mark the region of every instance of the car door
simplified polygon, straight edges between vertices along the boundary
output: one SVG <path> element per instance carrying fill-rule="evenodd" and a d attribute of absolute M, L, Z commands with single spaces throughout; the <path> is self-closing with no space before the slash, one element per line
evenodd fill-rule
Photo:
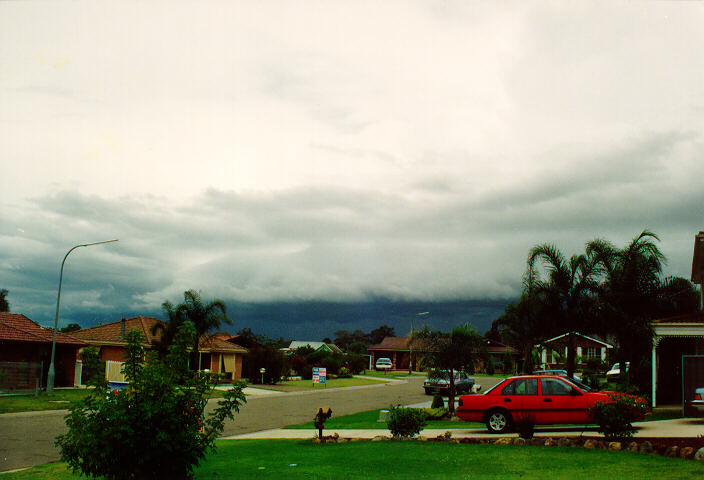
<path fill-rule="evenodd" d="M 524 414 L 535 414 L 535 409 L 538 402 L 538 387 L 536 378 L 517 378 L 502 388 L 501 395 L 501 405 L 510 412 L 514 421 L 519 420 Z"/>
<path fill-rule="evenodd" d="M 541 379 L 540 383 L 541 387 L 541 392 L 540 399 L 542 414 L 546 424 L 580 424 L 589 423 L 587 412 L 587 399 L 583 392 L 582 392 L 567 382 L 559 378 L 548 377 Z"/>

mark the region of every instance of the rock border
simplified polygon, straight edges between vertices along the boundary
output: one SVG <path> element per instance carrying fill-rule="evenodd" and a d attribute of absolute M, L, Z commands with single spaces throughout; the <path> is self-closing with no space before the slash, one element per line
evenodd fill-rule
<path fill-rule="evenodd" d="M 671 458 L 691 459 L 695 461 L 704 462 L 704 446 L 697 449 L 690 446 L 681 447 L 673 444 L 668 445 L 654 444 L 648 440 L 638 441 L 631 439 L 623 442 L 615 441 L 608 442 L 598 437 L 535 437 L 528 439 L 517 437 L 500 437 L 495 439 L 487 438 L 452 438 L 452 432 L 447 430 L 444 434 L 433 437 L 396 438 L 386 435 L 379 435 L 369 439 L 340 437 L 338 433 L 330 436 L 325 436 L 321 439 L 316 436 L 312 441 L 317 444 L 332 444 L 365 441 L 377 442 L 382 441 L 415 441 L 442 442 L 458 444 L 478 444 L 501 445 L 533 446 L 596 449 L 614 451 L 627 451 L 632 453 L 653 454 Z M 667 438 L 662 438 L 663 443 L 667 444 Z"/>

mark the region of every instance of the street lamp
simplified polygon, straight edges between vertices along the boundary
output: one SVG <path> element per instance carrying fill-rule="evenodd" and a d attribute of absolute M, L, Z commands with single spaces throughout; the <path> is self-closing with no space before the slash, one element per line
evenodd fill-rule
<path fill-rule="evenodd" d="M 414 318 L 412 318 L 411 323 L 411 328 L 409 348 L 409 366 L 408 371 L 409 377 L 412 373 L 412 368 L 413 352 L 412 347 L 413 339 L 414 325 L 414 321 L 415 317 L 421 317 L 429 315 L 430 312 L 422 312 L 416 313 Z"/>
<path fill-rule="evenodd" d="M 63 270 L 66 259 L 71 252 L 77 248 L 90 246 L 108 243 L 117 242 L 118 238 L 113 240 L 77 245 L 71 248 L 66 254 L 61 265 L 58 291 L 56 311 L 51 354 L 49 367 L 47 377 L 47 395 L 52 397 L 54 388 L 55 372 L 54 364 L 56 344 L 56 335 L 58 327 L 58 321 L 60 300 L 62 280 Z"/>

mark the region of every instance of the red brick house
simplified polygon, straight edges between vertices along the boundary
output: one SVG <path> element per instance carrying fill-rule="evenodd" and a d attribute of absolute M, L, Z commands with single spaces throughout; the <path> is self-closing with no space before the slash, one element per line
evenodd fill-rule
<path fill-rule="evenodd" d="M 380 358 L 389 358 L 392 362 L 392 370 L 408 370 L 409 366 L 409 362 L 412 356 L 412 369 L 416 371 L 417 365 L 417 360 L 415 355 L 411 355 L 411 349 L 408 343 L 408 337 L 384 337 L 381 343 L 368 347 L 371 357 L 371 366 L 375 369 L 376 361 Z"/>
<path fill-rule="evenodd" d="M 42 327 L 22 314 L 10 313 L 0 313 L 0 372 L 0 389 L 34 389 L 39 381 L 39 386 L 44 388 L 50 360 L 53 335 L 53 329 Z M 84 342 L 69 335 L 57 332 L 56 336 L 55 367 L 55 387 L 74 386 L 77 353 L 80 348 L 86 346 Z"/>
<path fill-rule="evenodd" d="M 160 340 L 161 330 L 157 329 L 156 333 L 151 333 L 157 324 L 165 326 L 165 322 L 155 318 L 138 316 L 133 318 L 127 319 L 73 332 L 72 335 L 99 349 L 101 360 L 106 361 L 106 377 L 112 381 L 124 381 L 120 372 L 126 352 L 126 345 L 125 334 L 135 329 L 141 332 L 145 338 L 144 347 L 148 350 L 153 348 L 154 342 Z M 246 349 L 218 338 L 215 334 L 207 334 L 201 336 L 199 343 L 199 354 L 198 365 L 191 365 L 199 370 L 208 370 L 215 373 L 223 373 L 228 381 L 241 380 L 243 354 L 247 353 Z"/>

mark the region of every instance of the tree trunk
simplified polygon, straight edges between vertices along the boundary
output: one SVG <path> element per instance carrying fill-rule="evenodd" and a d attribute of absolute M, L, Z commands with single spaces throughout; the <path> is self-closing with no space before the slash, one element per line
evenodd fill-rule
<path fill-rule="evenodd" d="M 567 363 L 566 369 L 568 377 L 572 378 L 574 376 L 575 366 L 576 340 L 576 335 L 572 332 L 570 332 L 568 338 Z"/>
<path fill-rule="evenodd" d="M 449 378 L 448 401 L 448 412 L 451 417 L 454 416 L 455 412 L 454 400 L 455 396 L 454 372 L 455 371 L 451 369 L 449 373 Z"/>

